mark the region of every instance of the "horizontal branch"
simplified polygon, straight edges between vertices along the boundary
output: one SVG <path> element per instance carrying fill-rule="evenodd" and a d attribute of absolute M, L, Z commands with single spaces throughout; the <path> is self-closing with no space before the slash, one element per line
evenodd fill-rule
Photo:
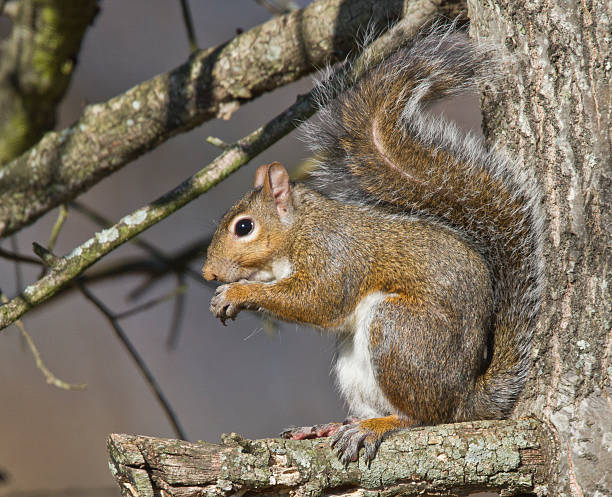
<path fill-rule="evenodd" d="M 225 436 L 220 445 L 203 442 L 198 443 L 139 436 L 116 434 L 108 436 L 108 448 L 111 470 L 125 497 L 151 497 L 155 495 L 170 495 L 178 497 L 251 495 L 256 494 L 303 496 L 316 497 L 322 495 L 347 496 L 351 495 L 391 497 L 397 495 L 462 494 L 479 491 L 503 491 L 506 496 L 531 493 L 545 480 L 546 434 L 539 422 L 533 419 L 515 421 L 486 421 L 418 428 L 397 433 L 383 442 L 376 457 L 369 466 L 361 459 L 345 468 L 330 448 L 328 439 L 298 441 L 278 439 L 246 440 L 237 435 Z"/>
<path fill-rule="evenodd" d="M 390 21 L 402 15 L 402 0 L 318 0 L 304 9 L 282 17 L 276 17 L 215 48 L 194 52 L 188 62 L 169 72 L 155 77 L 106 102 L 89 105 L 74 125 L 61 131 L 49 133 L 34 147 L 0 169 L 0 236 L 5 236 L 32 222 L 53 208 L 73 198 L 118 169 L 178 133 L 187 131 L 216 116 L 227 117 L 242 103 L 251 100 L 261 94 L 296 80 L 326 64 L 343 58 L 356 47 L 356 33 L 367 24 L 378 30 L 387 27 Z"/>

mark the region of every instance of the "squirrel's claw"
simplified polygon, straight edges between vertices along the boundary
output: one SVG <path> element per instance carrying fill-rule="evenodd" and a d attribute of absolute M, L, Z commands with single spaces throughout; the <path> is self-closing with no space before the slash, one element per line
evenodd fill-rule
<path fill-rule="evenodd" d="M 227 292 L 230 287 L 229 283 L 228 285 L 221 285 L 216 289 L 215 294 L 211 300 L 210 309 L 213 314 L 219 319 L 225 327 L 227 319 L 235 319 L 241 308 L 239 304 L 229 301 L 227 297 Z"/>
<path fill-rule="evenodd" d="M 332 440 L 331 446 L 336 449 L 339 458 L 345 465 L 358 460 L 360 447 L 363 447 L 365 460 L 368 463 L 373 460 L 376 454 L 382 438 L 373 431 L 364 427 L 359 423 L 353 423 L 342 426 L 338 431 Z"/>

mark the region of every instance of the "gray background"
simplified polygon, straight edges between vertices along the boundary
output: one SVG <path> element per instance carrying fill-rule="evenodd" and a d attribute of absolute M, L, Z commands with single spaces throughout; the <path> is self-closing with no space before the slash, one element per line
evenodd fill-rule
<path fill-rule="evenodd" d="M 13 326 L 0 335 L 0 469 L 9 479 L 0 485 L 0 495 L 9 495 L 77 489 L 75 495 L 85 495 L 85 489 L 96 489 L 93 494 L 114 495 L 116 491 L 106 464 L 105 437 L 113 431 L 169 437 L 173 435 L 162 410 L 102 315 L 74 291 L 26 315 L 24 321 L 49 367 L 64 380 L 89 384 L 86 392 L 66 392 L 47 386 Z M 217 441 L 221 433 L 236 431 L 248 437 L 273 436 L 287 426 L 339 420 L 346 416 L 341 400 L 337 397 L 329 374 L 334 348 L 332 338 L 291 324 L 280 324 L 277 334 L 264 332 L 261 320 L 256 315 L 245 313 L 225 328 L 207 311 L 212 290 L 188 279 L 186 312 L 177 349 L 169 352 L 165 346 L 173 304 L 167 302 L 150 311 L 122 321 L 124 329 L 150 367 L 176 411 L 190 440 Z M 85 104 L 104 101 L 138 83 L 185 62 L 188 48 L 178 0 L 104 0 L 94 26 L 88 30 L 70 90 L 60 109 L 59 129 L 76 120 Z M 90 190 L 81 200 L 115 221 L 159 196 L 205 165 L 219 153 L 204 140 L 210 134 L 229 142 L 246 134 L 295 101 L 295 95 L 311 87 L 310 79 L 277 91 L 241 108 L 229 121 L 216 121 L 174 138 Z M 255 166 L 276 159 L 291 168 L 309 155 L 294 132 L 212 191 L 145 233 L 144 237 L 169 253 L 214 230 L 220 216 L 251 184 Z M 271 14 L 252 0 L 237 1 L 190 1 L 200 48 L 216 45 L 233 37 L 237 28 L 247 29 L 268 19 Z M 72 211 L 56 245 L 56 253 L 64 254 L 93 235 L 99 228 L 77 213 Z M 90 287 L 116 312 L 130 307 L 124 296 L 143 280 L 137 277 L 127 277 Z M 33 241 L 45 244 L 57 214 L 53 212 L 16 236 L 22 252 L 28 252 Z M 443 109 L 448 116 L 459 119 L 464 127 L 478 129 L 479 117 L 475 99 L 466 97 Z M 0 287 L 9 295 L 16 293 L 14 264 L 0 259 Z M 143 253 L 131 246 L 122 247 L 102 262 Z M 170 291 L 175 281 L 171 277 L 153 289 L 147 298 Z M 23 266 L 26 285 L 34 281 L 39 270 Z M 5 36 L 9 28 L 6 19 L 0 19 L 0 34 Z M 2 240 L 2 247 L 9 248 L 8 240 Z M 201 261 L 192 267 L 200 270 Z"/>

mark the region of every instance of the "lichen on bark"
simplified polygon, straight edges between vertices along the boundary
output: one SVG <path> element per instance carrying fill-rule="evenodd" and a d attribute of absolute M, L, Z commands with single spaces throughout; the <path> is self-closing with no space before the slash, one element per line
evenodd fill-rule
<path fill-rule="evenodd" d="M 503 491 L 506 496 L 531 494 L 544 480 L 546 472 L 545 453 L 548 434 L 534 418 L 516 421 L 488 421 L 418 428 L 402 431 L 388 438 L 381 446 L 376 458 L 368 465 L 362 459 L 345 467 L 330 448 L 329 439 L 297 441 L 278 439 L 247 440 L 237 435 L 224 436 L 221 445 L 125 435 L 111 435 L 108 440 L 110 466 L 124 496 L 141 497 L 157 495 L 226 497 L 246 494 L 303 496 L 316 497 L 323 495 L 388 497 L 426 495 L 432 492 L 445 495 L 463 494 L 478 491 Z"/>

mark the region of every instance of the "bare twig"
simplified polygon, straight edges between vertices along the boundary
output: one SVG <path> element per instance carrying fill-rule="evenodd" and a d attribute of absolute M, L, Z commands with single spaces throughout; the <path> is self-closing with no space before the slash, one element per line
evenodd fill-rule
<path fill-rule="evenodd" d="M 82 293 L 107 319 L 111 325 L 116 335 L 123 344 L 164 410 L 177 437 L 183 439 L 187 439 L 180 425 L 177 417 L 169 402 L 164 395 L 157 381 L 142 358 L 120 326 L 116 315 L 100 300 L 95 295 L 89 291 L 85 285 L 77 281 L 79 288 Z"/>
<path fill-rule="evenodd" d="M 35 254 L 38 255 L 46 266 L 52 269 L 60 269 L 65 261 L 62 257 L 58 257 L 45 247 L 41 245 L 36 242 L 32 242 L 32 247 Z"/>
<path fill-rule="evenodd" d="M 39 351 L 30 335 L 21 320 L 16 320 L 14 324 L 16 325 L 34 357 L 36 366 L 44 375 L 47 383 L 58 388 L 66 390 L 83 390 L 87 388 L 87 384 L 71 384 L 60 379 L 49 370 L 43 361 Z M 4 294 L 0 290 L 0 299 L 5 303 L 8 301 Z"/>
<path fill-rule="evenodd" d="M 210 144 L 223 150 L 225 150 L 231 146 L 219 138 L 212 136 L 210 136 L 206 138 L 206 141 Z"/>
<path fill-rule="evenodd" d="M 59 208 L 58 216 L 56 221 L 53 227 L 49 240 L 47 244 L 47 248 L 49 251 L 53 251 L 57 239 L 65 221 L 67 217 L 68 211 L 66 204 L 62 204 Z"/>
<path fill-rule="evenodd" d="M 46 249 L 48 252 L 52 252 L 60 232 L 67 217 L 68 210 L 66 204 L 62 204 L 59 208 L 58 216 L 52 230 Z M 50 264 L 45 261 L 45 267 L 44 265 L 38 278 L 42 278 L 46 273 Z M 40 257 L 44 260 L 44 258 L 41 254 L 45 251 L 38 248 L 39 252 L 36 251 L 38 247 L 34 246 L 34 252 Z"/>
<path fill-rule="evenodd" d="M 35 258 L 25 255 L 17 253 L 13 251 L 8 251 L 0 247 L 0 258 L 4 258 L 4 259 L 36 265 L 44 265 L 41 261 Z"/>
<path fill-rule="evenodd" d="M 177 294 L 175 298 L 170 328 L 166 344 L 167 348 L 171 350 L 175 348 L 177 344 L 184 313 L 185 297 L 185 293 L 182 292 Z M 178 275 L 178 285 L 184 285 L 184 275 Z"/>
<path fill-rule="evenodd" d="M 122 312 L 114 315 L 115 319 L 120 320 L 138 313 L 142 312 L 171 299 L 183 294 L 187 288 L 186 285 L 180 285 L 172 291 L 166 294 L 156 298 L 150 300 L 144 303 Z"/>
<path fill-rule="evenodd" d="M 189 44 L 191 54 L 198 50 L 197 42 L 194 29 L 192 17 L 189 5 L 187 0 L 180 0 L 182 13 L 184 22 Z"/>

